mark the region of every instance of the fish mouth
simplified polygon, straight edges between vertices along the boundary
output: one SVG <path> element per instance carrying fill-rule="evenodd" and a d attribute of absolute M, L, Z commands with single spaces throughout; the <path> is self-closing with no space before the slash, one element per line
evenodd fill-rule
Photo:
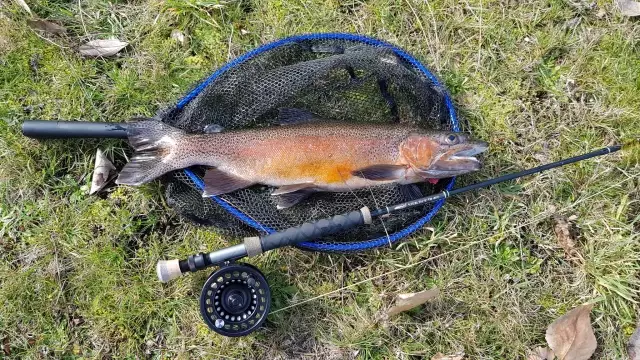
<path fill-rule="evenodd" d="M 487 150 L 488 148 L 488 143 L 481 141 L 471 141 L 461 144 L 451 146 L 435 161 L 431 165 L 428 169 L 421 171 L 426 177 L 433 178 L 445 178 L 479 170 L 482 166 L 481 162 L 475 156 Z"/>

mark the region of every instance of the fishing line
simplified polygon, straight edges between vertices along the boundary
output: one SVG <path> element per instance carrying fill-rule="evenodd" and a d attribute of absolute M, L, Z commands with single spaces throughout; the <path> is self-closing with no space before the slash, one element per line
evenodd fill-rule
<path fill-rule="evenodd" d="M 243 211 L 243 214 L 253 221 L 256 225 L 257 224 L 264 233 L 269 233 L 270 229 L 265 228 L 263 225 L 250 215 Z M 220 200 L 225 202 L 239 210 L 242 211 L 239 206 L 233 203 L 229 200 L 222 197 L 216 197 Z M 212 196 L 210 196 L 210 198 L 215 198 Z M 273 231 L 272 229 L 271 232 Z"/>
<path fill-rule="evenodd" d="M 382 217 L 379 218 L 379 219 L 382 224 L 384 231 L 388 241 L 389 247 L 391 247 L 393 246 L 393 242 L 392 242 L 387 228 L 384 222 L 384 218 Z M 369 190 L 373 199 L 374 203 L 376 207 L 379 207 L 377 200 L 370 188 Z"/>
<path fill-rule="evenodd" d="M 485 242 L 493 238 L 495 236 L 490 236 L 480 240 L 471 242 L 458 248 L 421 260 L 417 262 L 408 264 L 404 266 L 354 283 L 301 301 L 270 312 L 272 314 L 291 309 L 303 304 L 317 300 L 367 282 L 393 274 L 400 271 L 409 269 L 444 256 L 460 251 Z M 596 193 L 581 199 L 556 211 L 559 213 L 565 211 L 574 207 L 582 202 L 594 197 L 618 186 L 628 181 L 636 178 L 640 178 L 640 174 L 623 180 L 607 188 Z M 515 233 L 515 231 L 543 220 L 552 214 L 545 211 L 533 218 L 529 221 L 508 229 L 508 233 Z"/>

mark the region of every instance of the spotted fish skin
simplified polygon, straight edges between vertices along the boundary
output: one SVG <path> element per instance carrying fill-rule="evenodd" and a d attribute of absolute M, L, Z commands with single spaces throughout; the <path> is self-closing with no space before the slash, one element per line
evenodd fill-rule
<path fill-rule="evenodd" d="M 208 166 L 214 168 L 205 175 L 205 195 L 217 195 L 259 183 L 281 188 L 275 191 L 280 194 L 302 191 L 348 191 L 381 184 L 396 183 L 407 184 L 426 180 L 420 170 L 443 154 L 439 146 L 439 140 L 451 133 L 425 130 L 413 125 L 385 124 L 363 124 L 328 122 L 317 122 L 244 130 L 233 130 L 207 134 L 189 134 L 158 121 L 147 120 L 130 124 L 128 129 L 129 141 L 135 152 L 130 162 L 123 168 L 117 180 L 118 184 L 139 185 L 150 181 L 170 171 L 197 165 Z M 475 166 L 464 172 L 477 170 Z"/>

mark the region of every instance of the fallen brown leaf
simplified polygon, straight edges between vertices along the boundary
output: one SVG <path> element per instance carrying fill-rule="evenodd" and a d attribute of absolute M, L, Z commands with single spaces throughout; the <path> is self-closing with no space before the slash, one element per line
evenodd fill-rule
<path fill-rule="evenodd" d="M 635 16 L 640 16 L 640 3 L 635 1 L 625 0 L 617 0 L 617 3 L 618 7 L 623 15 L 632 17 Z"/>
<path fill-rule="evenodd" d="M 117 39 L 108 39 L 104 40 L 94 40 L 80 46 L 78 50 L 82 55 L 90 57 L 105 57 L 112 56 L 116 54 L 127 46 L 129 44 L 127 42 L 123 42 Z"/>
<path fill-rule="evenodd" d="M 590 321 L 590 314 L 593 304 L 577 307 L 554 321 L 547 329 L 545 338 L 549 346 L 560 360 L 585 360 L 589 359 L 597 347 L 597 343 Z"/>
<path fill-rule="evenodd" d="M 28 25 L 32 28 L 36 30 L 40 30 L 54 35 L 62 35 L 66 33 L 66 28 L 60 25 L 53 23 L 49 21 L 40 19 L 34 20 L 28 20 Z"/>
<path fill-rule="evenodd" d="M 7 337 L 6 336 L 3 340 L 3 351 L 6 356 L 7 356 L 11 355 L 11 351 L 9 338 Z"/>
<path fill-rule="evenodd" d="M 626 349 L 630 360 L 640 360 L 640 323 L 633 333 L 628 341 Z"/>
<path fill-rule="evenodd" d="M 102 150 L 98 149 L 96 154 L 96 158 L 95 162 L 94 169 L 91 186 L 89 193 L 91 195 L 96 193 L 102 189 L 106 186 L 109 180 L 111 174 L 115 169 L 112 163 L 107 159 Z"/>
<path fill-rule="evenodd" d="M 454 354 L 449 355 L 445 355 L 439 352 L 432 357 L 431 360 L 462 360 L 465 354 L 463 350 Z"/>
<path fill-rule="evenodd" d="M 539 347 L 532 351 L 529 351 L 527 355 L 527 360 L 553 360 L 555 356 L 554 352 L 550 349 L 547 347 Z"/>
<path fill-rule="evenodd" d="M 566 217 L 558 215 L 554 215 L 554 230 L 558 243 L 563 249 L 565 253 L 565 257 L 567 260 L 578 261 L 583 261 L 582 257 L 576 249 L 575 239 L 574 235 L 571 230 L 571 226 L 570 221 L 575 218 L 572 217 L 568 219 Z"/>
<path fill-rule="evenodd" d="M 425 303 L 425 302 L 438 296 L 439 292 L 438 288 L 434 288 L 417 293 L 401 294 L 396 295 L 396 304 L 390 308 L 387 312 L 388 317 L 391 317 L 403 312 L 411 309 Z"/>

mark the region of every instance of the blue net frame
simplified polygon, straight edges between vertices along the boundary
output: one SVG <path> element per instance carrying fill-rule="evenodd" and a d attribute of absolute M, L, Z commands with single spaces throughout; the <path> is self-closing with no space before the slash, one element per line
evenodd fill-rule
<path fill-rule="evenodd" d="M 226 71 L 264 52 L 283 45 L 304 40 L 336 39 L 360 42 L 368 45 L 384 47 L 390 49 L 397 55 L 411 64 L 433 82 L 437 86 L 441 88 L 445 99 L 452 131 L 459 132 L 460 130 L 456 112 L 452 102 L 445 88 L 431 72 L 415 58 L 403 50 L 391 44 L 375 38 L 347 33 L 315 33 L 288 37 L 266 44 L 246 53 L 221 67 L 176 103 L 176 109 L 182 109 L 212 82 Z M 444 199 L 434 204 L 433 208 L 422 217 L 410 225 L 399 231 L 388 235 L 364 241 L 354 242 L 306 242 L 298 244 L 300 248 L 313 251 L 334 252 L 349 252 L 367 250 L 390 245 L 404 238 L 413 233 L 430 221 L 444 204 Z M 211 199 L 239 220 L 260 232 L 269 234 L 277 231 L 254 220 L 230 204 L 215 196 L 211 196 Z M 198 188 L 202 190 L 204 185 L 201 179 L 189 169 L 183 169 L 184 173 L 191 179 Z M 446 190 L 451 190 L 455 183 L 455 176 L 446 185 Z"/>

